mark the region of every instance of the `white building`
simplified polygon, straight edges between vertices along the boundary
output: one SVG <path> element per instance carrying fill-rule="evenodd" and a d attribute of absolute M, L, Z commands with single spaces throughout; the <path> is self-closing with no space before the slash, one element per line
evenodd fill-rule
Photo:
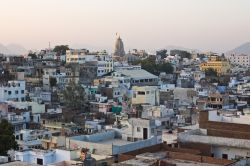
<path fill-rule="evenodd" d="M 42 146 L 41 138 L 49 138 L 51 137 L 51 133 L 49 131 L 43 130 L 34 130 L 22 129 L 24 130 L 16 131 L 15 133 L 15 137 L 18 144 L 20 150 L 23 150 L 31 148 L 41 148 Z"/>
<path fill-rule="evenodd" d="M 157 130 L 157 126 L 158 128 L 161 124 L 156 122 L 155 120 L 144 119 L 136 118 L 131 118 L 127 120 L 129 121 L 121 121 L 121 124 L 127 127 L 125 127 L 121 129 L 122 139 L 124 140 L 137 142 L 135 141 L 144 140 L 154 137 L 157 137 L 157 143 L 161 143 L 162 141 L 162 134 L 161 130 Z"/>
<path fill-rule="evenodd" d="M 87 61 L 85 60 L 89 60 L 95 57 L 93 56 L 88 56 L 89 52 L 88 50 L 84 49 L 69 49 L 71 50 L 67 50 L 66 53 L 66 63 L 84 63 Z"/>
<path fill-rule="evenodd" d="M 101 76 L 112 71 L 113 71 L 113 61 L 112 57 L 108 56 L 102 56 L 101 59 L 98 60 L 97 65 L 97 76 Z"/>
<path fill-rule="evenodd" d="M 192 128 L 190 125 L 190 129 L 186 128 L 183 132 L 178 133 L 178 140 L 179 144 L 183 145 L 188 144 L 192 144 L 193 147 L 197 147 L 203 145 L 210 147 L 206 151 L 216 158 L 222 158 L 226 159 L 235 160 L 242 158 L 250 158 L 250 139 L 249 141 L 250 117 L 246 112 L 243 116 L 240 112 L 234 112 L 230 111 L 220 112 L 216 110 L 206 111 L 200 111 L 199 117 L 200 119 L 199 128 Z"/>
<path fill-rule="evenodd" d="M 101 76 L 112 71 L 113 71 L 113 58 L 105 52 L 96 52 L 92 53 L 85 49 L 72 49 L 66 51 L 66 63 L 74 63 L 83 64 L 87 62 L 97 62 L 97 76 Z"/>
<path fill-rule="evenodd" d="M 4 85 L 5 84 L 0 85 L 0 101 L 24 101 L 25 99 L 25 81 L 8 81 L 8 83 Z"/>
<path fill-rule="evenodd" d="M 248 67 L 249 65 L 250 67 L 250 57 L 249 55 L 241 54 L 235 55 L 237 54 L 231 54 L 228 58 L 231 63 L 234 64 L 235 64 Z"/>
<path fill-rule="evenodd" d="M 15 160 L 17 160 L 29 163 L 30 164 L 49 165 L 47 164 L 54 163 L 56 160 L 56 151 L 54 150 L 46 150 L 48 151 L 43 150 L 33 149 L 34 150 L 29 150 L 19 151 L 15 152 Z"/>
<path fill-rule="evenodd" d="M 19 131 L 23 129 L 26 129 L 28 121 L 29 123 L 30 121 L 30 112 L 23 112 L 19 115 L 18 115 L 15 113 L 8 113 L 7 115 L 7 119 L 9 123 L 11 123 L 14 129 L 14 131 Z"/>
<path fill-rule="evenodd" d="M 127 68 L 123 69 L 117 69 L 113 74 L 112 72 L 112 76 L 119 77 L 123 77 L 125 76 L 131 78 L 130 81 L 131 85 L 142 86 L 149 86 L 158 85 L 159 81 L 159 80 L 158 76 L 156 76 L 150 73 L 143 69 L 137 69 L 131 68 L 133 69 Z"/>

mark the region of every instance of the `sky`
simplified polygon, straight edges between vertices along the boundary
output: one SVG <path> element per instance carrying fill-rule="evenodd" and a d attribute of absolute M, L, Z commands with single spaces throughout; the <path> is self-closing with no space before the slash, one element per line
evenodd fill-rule
<path fill-rule="evenodd" d="M 0 43 L 5 45 L 12 43 L 23 45 L 27 49 L 40 49 L 48 47 L 49 41 L 52 47 L 59 44 L 67 44 L 73 47 L 80 47 L 92 49 L 113 49 L 115 38 L 115 34 L 119 33 L 124 42 L 126 51 L 133 48 L 149 50 L 154 50 L 162 48 L 169 45 L 174 45 L 206 51 L 212 51 L 223 52 L 231 49 L 243 43 L 250 41 L 250 0 L 0 0 Z"/>

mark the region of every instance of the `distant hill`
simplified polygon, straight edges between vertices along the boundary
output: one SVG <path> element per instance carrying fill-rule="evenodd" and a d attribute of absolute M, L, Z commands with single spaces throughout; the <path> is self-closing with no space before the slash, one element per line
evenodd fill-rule
<path fill-rule="evenodd" d="M 9 51 L 13 54 L 19 55 L 20 54 L 26 54 L 28 52 L 23 46 L 16 44 L 10 44 L 6 46 L 8 50 L 11 50 Z"/>
<path fill-rule="evenodd" d="M 3 54 L 10 54 L 10 52 L 4 45 L 0 44 L 0 53 Z"/>
<path fill-rule="evenodd" d="M 5 46 L 2 44 L 0 44 L 0 53 L 8 55 L 22 55 L 27 53 L 28 52 L 25 48 L 20 45 L 16 44 L 10 44 L 6 46 Z"/>
<path fill-rule="evenodd" d="M 229 55 L 234 53 L 235 54 L 245 54 L 250 55 L 250 42 L 246 42 L 248 43 L 245 43 L 227 52 L 226 51 L 226 55 Z"/>

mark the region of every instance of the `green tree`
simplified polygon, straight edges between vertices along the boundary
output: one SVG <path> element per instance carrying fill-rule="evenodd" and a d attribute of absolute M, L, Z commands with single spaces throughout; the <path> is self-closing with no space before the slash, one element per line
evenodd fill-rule
<path fill-rule="evenodd" d="M 165 49 L 157 51 L 156 50 L 156 55 L 162 56 L 161 57 L 161 59 L 163 59 L 167 57 L 167 50 Z"/>
<path fill-rule="evenodd" d="M 162 72 L 167 72 L 165 73 L 169 74 L 173 73 L 173 66 L 169 63 L 165 63 L 165 62 L 157 64 L 155 63 L 155 59 L 151 57 L 148 58 L 140 61 L 136 61 L 136 62 L 132 64 L 141 64 L 142 69 L 143 69 L 155 75 L 159 75 Z"/>
<path fill-rule="evenodd" d="M 0 126 L 0 155 L 7 155 L 7 151 L 13 149 L 17 149 L 18 146 L 16 141 L 15 140 L 14 131 L 13 127 L 7 120 L 3 119 L 2 121 L 1 119 Z"/>
<path fill-rule="evenodd" d="M 205 76 L 208 77 L 217 77 L 217 71 L 212 68 L 209 68 L 205 70 Z"/>
<path fill-rule="evenodd" d="M 205 70 L 205 75 L 207 82 L 212 83 L 218 83 L 217 71 L 212 68 L 209 68 Z"/>
<path fill-rule="evenodd" d="M 159 72 L 164 72 L 168 74 L 172 74 L 173 72 L 173 66 L 169 63 L 160 63 L 162 64 L 158 64 L 158 72 L 161 73 Z"/>
<path fill-rule="evenodd" d="M 37 55 L 35 53 L 31 52 L 27 55 L 30 57 L 32 58 L 30 59 L 37 59 Z"/>
<path fill-rule="evenodd" d="M 59 53 L 61 55 L 65 55 L 66 54 L 66 50 L 69 50 L 69 46 L 67 45 L 57 45 L 59 46 L 54 46 L 56 47 L 52 50 L 55 52 Z"/>
<path fill-rule="evenodd" d="M 178 55 L 182 58 L 180 59 L 186 58 L 191 59 L 191 54 L 189 52 L 181 50 L 171 50 L 170 53 L 170 55 L 175 56 L 173 55 Z"/>
<path fill-rule="evenodd" d="M 87 102 L 87 99 L 86 94 L 84 88 L 79 84 L 74 83 L 73 81 L 69 83 L 69 84 L 66 88 L 63 93 L 64 103 L 67 108 L 73 109 L 82 110 Z"/>
<path fill-rule="evenodd" d="M 50 85 L 51 87 L 55 87 L 57 85 L 57 81 L 56 78 L 52 77 L 49 78 Z"/>

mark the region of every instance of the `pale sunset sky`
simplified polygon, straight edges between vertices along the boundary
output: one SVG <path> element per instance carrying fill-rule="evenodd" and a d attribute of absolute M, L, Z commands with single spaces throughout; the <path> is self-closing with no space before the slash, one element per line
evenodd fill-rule
<path fill-rule="evenodd" d="M 134 48 L 152 50 L 165 47 L 163 46 L 173 45 L 203 50 L 220 51 L 226 51 L 246 42 L 250 41 L 250 0 L 0 0 L 0 43 L 6 45 L 12 43 L 16 43 L 21 45 L 28 49 L 40 49 L 48 47 L 49 40 L 52 46 L 59 44 L 67 44 L 73 47 L 82 46 L 90 49 L 97 48 L 110 49 L 114 46 L 115 34 L 117 31 L 123 40 L 126 49 Z"/>

